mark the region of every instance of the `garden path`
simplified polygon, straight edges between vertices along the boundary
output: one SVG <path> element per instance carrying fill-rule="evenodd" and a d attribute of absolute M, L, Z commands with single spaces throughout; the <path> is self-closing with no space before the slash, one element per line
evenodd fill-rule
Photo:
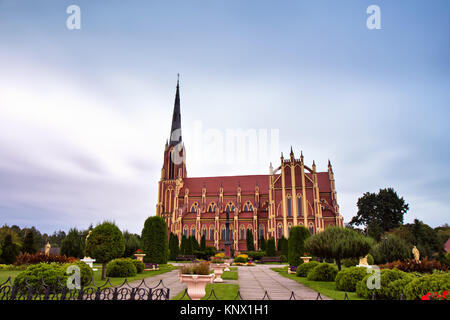
<path fill-rule="evenodd" d="M 295 294 L 295 299 L 300 300 L 317 300 L 318 292 L 295 281 L 282 276 L 276 272 L 271 270 L 270 268 L 286 266 L 284 265 L 257 265 L 253 267 L 243 266 L 238 266 L 238 281 L 241 297 L 245 300 L 263 300 L 266 290 L 271 300 L 289 300 L 292 292 Z M 330 298 L 321 295 L 323 300 L 330 300 Z"/>

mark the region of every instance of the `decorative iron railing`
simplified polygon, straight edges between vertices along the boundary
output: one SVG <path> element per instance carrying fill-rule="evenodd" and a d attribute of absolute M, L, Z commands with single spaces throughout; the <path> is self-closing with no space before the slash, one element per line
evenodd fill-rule
<path fill-rule="evenodd" d="M 66 284 L 62 283 L 59 278 L 56 285 L 49 285 L 42 279 L 40 285 L 32 285 L 28 283 L 26 277 L 21 285 L 14 284 L 10 277 L 9 279 L 0 285 L 0 300 L 169 300 L 170 289 L 165 286 L 162 280 L 154 287 L 147 286 L 144 279 L 137 285 L 133 286 L 125 279 L 123 283 L 117 286 L 112 285 L 109 278 L 101 285 L 97 285 L 93 278 L 85 285 L 78 289 L 69 289 Z"/>

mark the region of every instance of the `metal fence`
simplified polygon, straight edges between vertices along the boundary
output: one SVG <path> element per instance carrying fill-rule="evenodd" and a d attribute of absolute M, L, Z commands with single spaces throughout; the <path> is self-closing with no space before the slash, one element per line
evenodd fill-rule
<path fill-rule="evenodd" d="M 204 300 L 222 300 L 217 297 L 217 296 L 214 290 L 215 289 L 212 289 L 209 294 Z M 185 289 L 183 295 L 178 299 L 176 300 L 192 300 L 188 293 L 187 289 Z M 266 290 L 264 294 L 264 296 L 259 300 L 272 300 L 269 294 Z M 242 296 L 239 290 L 233 300 L 245 300 Z M 297 299 L 293 290 L 288 300 L 303 300 L 301 299 Z M 322 296 L 321 295 L 319 291 L 318 294 L 315 300 L 323 300 Z M 345 294 L 346 300 L 349 300 L 346 292 Z"/>
<path fill-rule="evenodd" d="M 69 289 L 66 284 L 62 283 L 58 277 L 56 285 L 47 285 L 42 278 L 38 285 L 32 285 L 28 283 L 26 277 L 21 285 L 14 284 L 10 278 L 5 282 L 0 285 L 0 300 L 169 300 L 170 289 L 164 286 L 162 279 L 155 287 L 148 287 L 144 279 L 137 285 L 132 285 L 125 279 L 123 283 L 118 286 L 112 286 L 109 277 L 103 285 L 97 285 L 92 277 L 89 283 L 83 286 L 79 289 Z"/>

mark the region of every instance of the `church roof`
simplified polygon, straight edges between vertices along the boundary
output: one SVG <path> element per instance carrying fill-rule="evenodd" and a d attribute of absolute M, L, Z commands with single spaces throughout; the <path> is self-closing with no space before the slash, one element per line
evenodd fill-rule
<path fill-rule="evenodd" d="M 242 193 L 255 193 L 255 187 L 258 186 L 261 194 L 265 194 L 268 193 L 269 187 L 269 181 L 270 175 L 243 175 L 241 176 L 227 176 L 205 177 L 184 178 L 184 188 L 189 188 L 189 194 L 194 195 L 201 194 L 202 188 L 205 187 L 208 193 L 214 192 L 218 194 L 222 185 L 225 194 L 235 194 L 239 185 Z"/>

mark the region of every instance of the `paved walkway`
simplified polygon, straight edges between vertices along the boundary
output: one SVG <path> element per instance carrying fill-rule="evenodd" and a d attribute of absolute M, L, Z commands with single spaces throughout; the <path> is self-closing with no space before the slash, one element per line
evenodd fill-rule
<path fill-rule="evenodd" d="M 300 300 L 316 300 L 318 293 L 315 291 L 295 281 L 285 277 L 284 277 L 269 268 L 285 266 L 271 265 L 257 265 L 254 267 L 238 267 L 238 282 L 241 295 L 244 300 L 262 300 L 267 290 L 270 300 L 289 300 L 293 291 L 295 295 L 295 299 Z M 329 300 L 331 299 L 322 295 L 322 300 Z"/>
<path fill-rule="evenodd" d="M 185 284 L 180 283 L 179 276 L 179 270 L 177 269 L 172 271 L 154 276 L 145 278 L 145 284 L 149 287 L 153 287 L 157 286 L 162 279 L 164 286 L 170 289 L 169 296 L 170 299 L 174 298 L 178 294 L 186 288 Z M 142 283 L 142 280 L 138 280 L 130 283 L 131 286 L 137 286 Z"/>
<path fill-rule="evenodd" d="M 243 300 L 262 300 L 266 290 L 271 300 L 289 300 L 293 291 L 295 295 L 295 299 L 300 300 L 315 300 L 317 297 L 317 292 L 291 279 L 284 277 L 269 268 L 282 267 L 285 265 L 257 265 L 253 267 L 238 266 L 238 280 L 224 280 L 224 283 L 237 283 L 239 286 L 240 293 Z M 177 269 L 169 272 L 151 277 L 145 278 L 145 284 L 149 287 L 155 287 L 162 279 L 164 286 L 170 288 L 170 299 L 171 299 L 187 288 L 185 284 L 180 283 Z M 138 280 L 130 283 L 131 286 L 138 286 L 143 280 Z M 329 300 L 329 298 L 322 295 L 323 300 Z"/>

